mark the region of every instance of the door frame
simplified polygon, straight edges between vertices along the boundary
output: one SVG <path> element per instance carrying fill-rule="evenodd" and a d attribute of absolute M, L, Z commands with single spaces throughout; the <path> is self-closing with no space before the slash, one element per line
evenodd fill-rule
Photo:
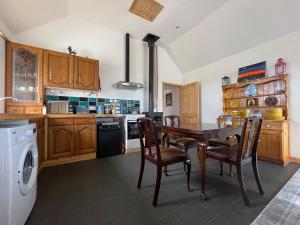
<path fill-rule="evenodd" d="M 165 98 L 163 90 L 164 90 L 164 86 L 171 86 L 179 88 L 179 96 L 181 93 L 181 87 L 195 83 L 197 83 L 199 86 L 199 94 L 198 98 L 199 104 L 199 123 L 200 125 L 202 120 L 201 111 L 201 89 L 200 82 L 198 81 L 193 81 L 195 82 L 185 83 L 187 84 L 182 84 L 167 82 L 162 82 L 162 108 L 164 113 L 165 105 Z M 179 117 L 181 117 L 181 101 L 179 100 L 180 101 L 179 110 L 180 110 Z"/>
<path fill-rule="evenodd" d="M 182 85 L 182 84 L 173 83 L 167 82 L 162 82 L 162 110 L 164 113 L 166 106 L 165 107 L 165 102 L 164 87 L 167 86 L 172 86 L 178 88 L 179 92 L 179 99 L 180 97 L 180 93 Z M 179 115 L 178 115 L 180 118 L 181 110 L 180 103 L 179 106 L 178 105 L 180 112 L 179 110 Z M 179 100 L 180 102 L 180 99 Z"/>

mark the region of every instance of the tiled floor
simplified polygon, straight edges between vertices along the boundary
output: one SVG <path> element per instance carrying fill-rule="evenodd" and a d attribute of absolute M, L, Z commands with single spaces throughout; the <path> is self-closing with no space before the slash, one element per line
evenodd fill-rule
<path fill-rule="evenodd" d="M 241 197 L 236 177 L 230 177 L 225 174 L 222 178 L 218 174 L 218 164 L 214 161 L 208 161 L 207 178 L 207 193 L 210 199 L 204 202 L 199 198 L 200 192 L 198 162 L 194 151 L 192 154 L 192 169 L 191 182 L 194 192 L 188 192 L 186 188 L 186 178 L 182 171 L 182 164 L 170 168 L 172 176 L 167 177 L 163 176 L 157 208 L 152 206 L 152 199 L 154 191 L 155 177 L 155 167 L 147 162 L 141 190 L 137 190 L 136 186 L 140 160 L 139 153 L 96 160 L 87 161 L 61 166 L 44 169 L 39 177 L 38 188 L 38 199 L 26 225 L 200 225 L 205 224 L 216 225 L 220 224 L 225 225 L 236 225 L 250 224 L 263 208 L 287 181 L 300 166 L 296 164 L 290 164 L 285 167 L 265 162 L 259 162 L 263 188 L 266 194 L 262 197 L 258 193 L 250 165 L 245 166 L 244 172 L 248 195 L 252 204 L 251 208 L 245 207 Z M 228 171 L 226 166 L 224 172 Z"/>

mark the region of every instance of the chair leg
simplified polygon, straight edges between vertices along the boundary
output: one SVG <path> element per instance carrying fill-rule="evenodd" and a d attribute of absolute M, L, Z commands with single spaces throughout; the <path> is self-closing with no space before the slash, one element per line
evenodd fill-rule
<path fill-rule="evenodd" d="M 157 173 L 156 182 L 155 191 L 153 199 L 153 205 L 156 206 L 157 206 L 157 201 L 159 193 L 160 186 L 161 180 L 162 168 L 161 166 L 157 166 Z"/>
<path fill-rule="evenodd" d="M 167 166 L 165 166 L 164 169 L 165 176 L 169 176 Z"/>
<path fill-rule="evenodd" d="M 187 165 L 184 161 L 184 174 L 187 174 Z M 185 152 L 186 154 L 188 150 L 188 148 L 187 147 L 184 148 Z"/>
<path fill-rule="evenodd" d="M 143 156 L 141 159 L 140 171 L 139 175 L 137 188 L 139 189 L 141 186 L 141 184 L 143 176 L 144 169 L 145 163 L 145 159 Z"/>
<path fill-rule="evenodd" d="M 233 177 L 234 176 L 232 172 L 232 164 L 229 164 L 229 176 Z"/>
<path fill-rule="evenodd" d="M 224 162 L 220 161 L 220 176 L 223 176 L 223 163 Z"/>
<path fill-rule="evenodd" d="M 241 165 L 238 165 L 236 166 L 237 170 L 237 176 L 239 183 L 242 195 L 246 206 L 250 206 L 250 203 L 246 193 L 245 185 L 244 184 L 242 172 Z"/>
<path fill-rule="evenodd" d="M 187 177 L 187 187 L 189 192 L 192 192 L 193 191 L 190 186 L 190 179 L 191 167 L 191 163 L 190 159 L 187 159 L 184 163 L 184 164 L 187 168 L 187 175 L 186 173 Z"/>
<path fill-rule="evenodd" d="M 252 166 L 254 174 L 258 188 L 261 195 L 265 194 L 264 193 L 264 192 L 261 185 L 259 171 L 258 172 L 257 162 L 257 158 L 256 156 L 252 156 Z"/>

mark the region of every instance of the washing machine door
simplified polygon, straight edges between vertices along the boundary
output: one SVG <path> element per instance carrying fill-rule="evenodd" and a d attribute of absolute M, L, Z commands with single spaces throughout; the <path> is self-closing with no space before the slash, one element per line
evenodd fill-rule
<path fill-rule="evenodd" d="M 30 143 L 28 144 L 27 144 L 23 151 L 21 156 L 20 159 L 18 171 L 18 179 L 19 189 L 22 195 L 27 195 L 31 190 L 35 184 L 37 177 L 38 162 L 38 158 L 37 147 L 35 143 Z"/>

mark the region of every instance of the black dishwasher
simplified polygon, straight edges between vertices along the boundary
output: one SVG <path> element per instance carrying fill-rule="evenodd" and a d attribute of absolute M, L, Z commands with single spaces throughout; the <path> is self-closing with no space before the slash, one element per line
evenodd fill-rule
<path fill-rule="evenodd" d="M 113 118 L 101 118 L 97 120 L 97 158 L 99 158 L 117 155 L 121 154 L 122 144 L 122 138 L 120 121 L 116 121 L 115 122 Z"/>

